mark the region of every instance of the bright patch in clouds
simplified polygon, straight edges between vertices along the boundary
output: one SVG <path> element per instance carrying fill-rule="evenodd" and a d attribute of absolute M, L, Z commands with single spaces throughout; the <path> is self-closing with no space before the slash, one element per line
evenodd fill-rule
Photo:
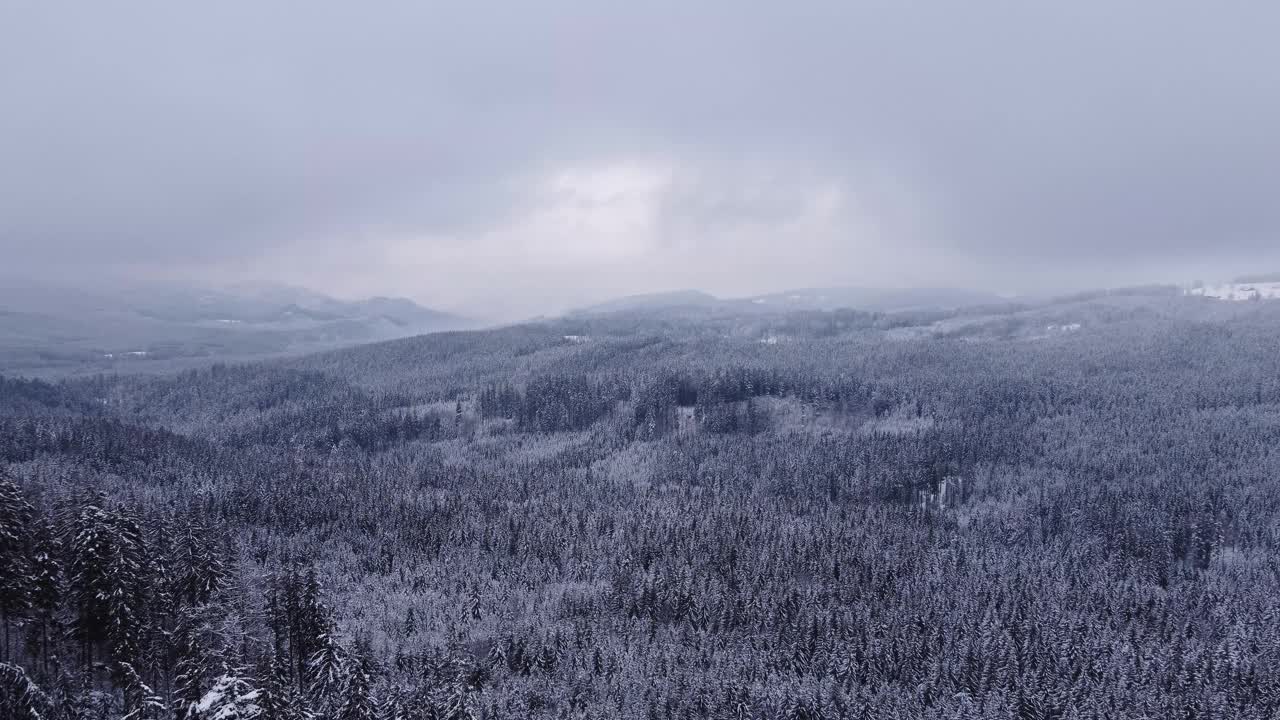
<path fill-rule="evenodd" d="M 500 228 L 495 234 L 495 240 L 511 239 L 511 247 L 518 248 L 529 262 L 544 264 L 614 262 L 634 260 L 653 250 L 658 226 L 661 199 L 671 186 L 674 170 L 666 166 L 636 163 L 620 163 L 601 167 L 565 169 L 544 179 L 536 190 L 537 200 L 534 209 L 511 226 Z"/>
<path fill-rule="evenodd" d="M 453 233 L 395 233 L 372 229 L 351 243 L 325 242 L 326 253 L 309 253 L 307 262 L 293 264 L 295 282 L 307 284 L 312 276 L 332 275 L 335 267 L 343 268 L 343 292 L 354 295 L 376 292 L 403 294 L 440 307 L 478 312 L 496 318 L 517 319 L 632 293 L 695 288 L 733 297 L 819 284 L 889 284 L 910 282 L 912 278 L 892 275 L 900 253 L 909 248 L 912 224 L 919 220 L 909 195 L 892 182 L 868 180 L 855 189 L 845 178 L 827 177 L 790 166 L 784 170 L 766 163 L 699 163 L 665 159 L 620 159 L 560 167 L 522 181 L 517 188 L 519 211 Z"/>
<path fill-rule="evenodd" d="M 696 287 L 718 292 L 751 292 L 764 273 L 782 283 L 812 277 L 814 264 L 838 247 L 848 248 L 863 229 L 851 214 L 846 191 L 837 181 L 810 182 L 798 190 L 794 180 L 718 172 L 679 163 L 628 161 L 558 170 L 532 183 L 529 210 L 501 225 L 472 236 L 453 238 L 447 257 L 441 257 L 442 242 L 402 241 L 396 251 L 399 265 L 425 267 L 433 260 L 456 278 L 460 274 L 500 282 L 504 288 L 520 287 L 521 294 L 537 293 L 548 311 L 631 292 Z M 498 302 L 493 311 L 508 314 L 504 297 L 493 297 L 493 285 L 478 287 L 468 303 Z M 520 264 L 488 262 L 516 257 Z M 536 271 L 538 281 L 525 284 Z M 745 278 L 752 286 L 737 287 Z M 557 279 L 548 287 L 548 273 Z"/>

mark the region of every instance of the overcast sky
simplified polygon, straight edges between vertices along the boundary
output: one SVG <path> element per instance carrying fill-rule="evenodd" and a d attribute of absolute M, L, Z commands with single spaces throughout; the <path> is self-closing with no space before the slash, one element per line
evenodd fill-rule
<path fill-rule="evenodd" d="M 342 295 L 401 294 L 441 307 L 517 315 L 632 292 L 694 287 L 726 295 L 830 284 L 976 286 L 1011 291 L 1219 277 L 1280 267 L 1280 5 L 1260 1 L 884 2 L 573 1 L 357 2 L 77 2 L 0 0 L 0 264 L 7 272 L 68 280 L 95 276 L 204 283 L 257 280 L 297 283 Z"/>

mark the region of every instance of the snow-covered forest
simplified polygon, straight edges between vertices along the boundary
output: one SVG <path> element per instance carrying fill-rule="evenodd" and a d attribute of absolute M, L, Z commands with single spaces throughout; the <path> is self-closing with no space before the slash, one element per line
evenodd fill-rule
<path fill-rule="evenodd" d="M 56 382 L 0 377 L 0 717 L 16 720 L 380 720 L 494 718 L 935 718 L 940 719 L 1277 718 L 1280 701 L 1280 302 L 1234 303 L 1150 289 L 950 312 L 730 311 L 693 308 L 602 313 L 483 331 L 434 334 L 280 361 L 210 366 L 173 375 L 89 377 Z"/>

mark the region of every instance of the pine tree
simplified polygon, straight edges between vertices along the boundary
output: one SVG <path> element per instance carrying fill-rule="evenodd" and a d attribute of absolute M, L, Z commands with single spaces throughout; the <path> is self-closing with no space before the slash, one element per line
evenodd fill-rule
<path fill-rule="evenodd" d="M 126 662 L 118 662 L 113 672 L 123 692 L 125 713 L 121 716 L 121 720 L 160 720 L 165 714 L 165 706 L 162 700 L 142 678 L 133 664 Z"/>
<path fill-rule="evenodd" d="M 147 525 L 146 537 L 151 567 L 150 571 L 154 584 L 151 589 L 153 610 L 158 616 L 172 618 L 176 616 L 177 603 L 174 591 L 176 584 L 175 573 L 179 559 L 175 550 L 175 540 L 172 522 L 164 516 L 151 517 Z"/>
<path fill-rule="evenodd" d="M 136 519 L 123 507 L 113 512 L 101 509 L 105 498 L 100 496 L 96 501 L 83 505 L 71 525 L 68 553 L 72 561 L 68 569 L 71 598 L 76 608 L 75 631 L 88 652 L 98 645 L 106 646 L 114 660 L 132 661 L 140 648 L 140 628 L 146 617 L 146 602 L 148 582 L 144 543 Z"/>
<path fill-rule="evenodd" d="M 332 624 L 328 608 L 323 602 L 321 589 L 314 569 L 309 569 L 304 578 L 294 569 L 273 578 L 268 600 L 268 619 L 277 653 L 291 661 L 291 671 L 296 683 L 302 687 L 310 686 L 311 678 L 308 666 L 312 658 L 322 650 L 322 639 L 331 634 Z"/>
<path fill-rule="evenodd" d="M 180 528 L 175 539 L 174 554 L 171 564 L 174 569 L 173 594 L 179 601 L 192 606 L 208 602 L 214 593 L 226 583 L 229 574 L 222 549 L 205 526 L 188 519 Z"/>
<path fill-rule="evenodd" d="M 122 505 L 111 515 L 111 526 L 114 543 L 114 549 L 108 569 L 111 586 L 107 602 L 108 620 L 107 639 L 112 659 L 117 663 L 139 664 L 143 649 L 149 616 L 148 600 L 150 583 L 148 560 L 140 523 L 132 511 Z"/>
<path fill-rule="evenodd" d="M 271 642 L 273 665 L 277 662 L 284 665 L 286 672 L 285 677 L 295 686 L 299 681 L 298 669 L 292 661 L 291 642 L 293 635 L 291 606 L 297 603 L 290 596 L 295 586 L 288 582 L 291 574 L 272 577 L 269 584 L 266 606 L 266 619 L 267 625 L 272 634 Z"/>
<path fill-rule="evenodd" d="M 44 720 L 53 707 L 52 701 L 27 675 L 23 668 L 15 664 L 0 663 L 0 718 L 7 720 Z"/>
<path fill-rule="evenodd" d="M 290 664 L 287 659 L 278 654 L 273 654 L 270 663 L 260 674 L 259 685 L 262 690 L 258 703 L 262 711 L 261 720 L 307 720 L 312 716 L 306 708 L 305 699 L 292 681 Z"/>
<path fill-rule="evenodd" d="M 366 652 L 359 652 L 350 664 L 341 693 L 341 701 L 335 714 L 336 720 L 378 720 L 378 706 L 371 693 L 371 662 Z"/>
<path fill-rule="evenodd" d="M 147 553 L 146 572 L 149 579 L 147 589 L 150 613 L 146 620 L 144 657 L 140 663 L 149 677 L 154 679 L 162 696 L 172 702 L 174 671 L 178 659 L 175 641 L 180 608 L 173 594 L 173 535 L 171 522 L 164 516 L 153 516 L 146 521 L 145 540 Z"/>
<path fill-rule="evenodd" d="M 115 592 L 111 568 L 116 545 L 109 515 L 99 506 L 106 498 L 100 496 L 96 502 L 83 504 L 72 523 L 68 551 L 71 561 L 68 571 L 69 588 L 75 611 L 73 626 L 74 635 L 80 642 L 81 658 L 86 668 L 92 668 L 95 650 L 106 642 L 110 616 L 108 600 Z"/>
<path fill-rule="evenodd" d="M 477 717 L 470 703 L 470 689 L 459 677 L 446 683 L 435 691 L 433 704 L 436 717 L 442 720 L 473 720 Z"/>
<path fill-rule="evenodd" d="M 404 701 L 398 692 L 394 690 L 388 690 L 385 697 L 380 706 L 378 712 L 378 720 L 409 720 L 409 715 Z"/>
<path fill-rule="evenodd" d="M 310 691 L 316 705 L 321 708 L 330 708 L 341 702 L 349 671 L 347 652 L 330 634 L 324 634 L 319 639 L 319 648 L 313 655 L 308 664 L 308 675 L 310 679 Z"/>
<path fill-rule="evenodd" d="M 172 705 L 179 716 L 201 699 L 220 677 L 224 676 L 228 670 L 225 639 L 220 632 L 220 620 L 216 609 L 208 604 L 195 607 L 185 608 L 180 612 L 173 636 L 175 659 Z"/>
<path fill-rule="evenodd" d="M 64 593 L 64 572 L 61 558 L 62 549 L 53 527 L 47 520 L 33 524 L 32 545 L 32 556 L 30 564 L 30 611 L 34 630 L 27 635 L 28 655 L 39 660 L 41 668 L 46 675 L 52 672 L 51 661 L 51 650 L 61 634 L 62 627 L 59 612 Z"/>
<path fill-rule="evenodd" d="M 16 620 L 25 614 L 28 609 L 33 582 L 31 574 L 28 540 L 30 535 L 33 510 L 23 497 L 18 487 L 6 477 L 0 476 L 0 569 L 0 622 L 3 626 L 0 651 L 0 663 L 11 659 L 11 629 Z"/>

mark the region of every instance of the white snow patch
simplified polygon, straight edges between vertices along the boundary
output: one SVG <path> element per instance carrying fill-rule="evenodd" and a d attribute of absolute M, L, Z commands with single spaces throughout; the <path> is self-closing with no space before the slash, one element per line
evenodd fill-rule
<path fill-rule="evenodd" d="M 1082 327 L 1082 324 L 1077 322 L 1059 325 L 1054 324 L 1046 326 L 1046 330 L 1051 333 L 1058 332 L 1063 333 L 1067 333 L 1079 331 Z"/>
<path fill-rule="evenodd" d="M 1229 283 L 1213 285 L 1208 285 L 1192 288 L 1186 293 L 1190 295 L 1229 301 L 1240 301 L 1280 299 L 1280 282 L 1262 282 L 1260 283 Z"/>
<path fill-rule="evenodd" d="M 259 690 L 249 688 L 243 681 L 225 674 L 217 680 L 215 686 L 190 708 L 188 715 L 208 716 L 212 720 L 238 720 L 257 717 L 262 711 L 257 701 L 261 694 Z"/>

